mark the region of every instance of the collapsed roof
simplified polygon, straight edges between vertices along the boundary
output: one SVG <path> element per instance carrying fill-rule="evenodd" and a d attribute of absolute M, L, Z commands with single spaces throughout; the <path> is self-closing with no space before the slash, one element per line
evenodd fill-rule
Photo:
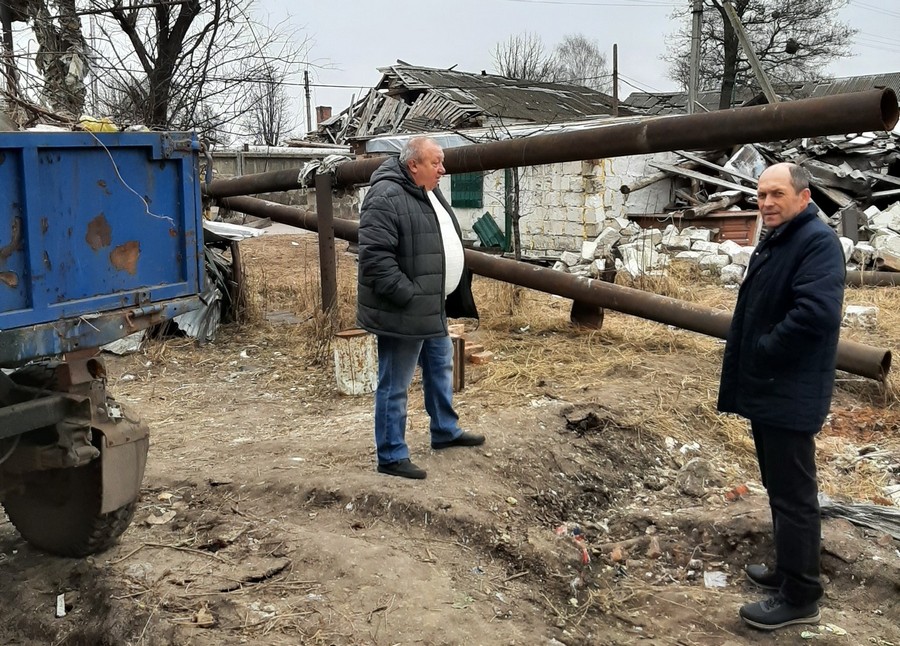
<path fill-rule="evenodd" d="M 440 131 L 464 128 L 538 123 L 547 124 L 613 114 L 615 98 L 601 92 L 581 86 L 520 80 L 484 73 L 475 73 L 399 64 L 379 69 L 383 76 L 379 83 L 364 97 L 336 116 L 319 124 L 316 138 L 334 143 L 349 143 L 366 139 L 377 135 Z M 620 107 L 618 114 L 629 115 L 633 112 Z"/>

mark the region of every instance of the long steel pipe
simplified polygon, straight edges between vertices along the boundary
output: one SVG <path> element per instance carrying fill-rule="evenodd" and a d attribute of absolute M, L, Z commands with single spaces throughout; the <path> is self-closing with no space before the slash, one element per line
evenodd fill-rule
<path fill-rule="evenodd" d="M 466 265 L 476 274 L 582 302 L 720 338 L 726 338 L 732 313 L 597 280 L 575 276 L 550 269 L 498 257 L 472 250 L 465 250 Z M 888 374 L 891 363 L 891 351 L 842 339 L 838 349 L 838 368 L 868 378 L 883 380 Z M 274 221 L 314 231 L 319 230 L 315 214 L 290 207 L 249 197 L 233 197 L 219 201 L 222 205 L 232 210 L 270 219 Z M 349 220 L 334 219 L 334 230 L 337 237 L 353 242 L 357 242 L 357 223 Z"/>
<path fill-rule="evenodd" d="M 445 166 L 448 173 L 468 172 L 686 149 L 715 149 L 739 144 L 876 130 L 892 130 L 899 117 L 896 93 L 890 88 L 689 115 L 653 117 L 619 118 L 597 127 L 446 149 Z M 215 180 L 203 188 L 208 196 L 217 198 L 298 188 L 299 169 L 249 175 L 232 179 Z M 335 170 L 335 188 L 367 183 L 384 156 L 342 163 Z"/>

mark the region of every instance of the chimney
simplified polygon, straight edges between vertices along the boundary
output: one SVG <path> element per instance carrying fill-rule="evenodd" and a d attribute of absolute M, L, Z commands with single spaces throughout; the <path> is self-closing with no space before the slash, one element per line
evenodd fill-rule
<path fill-rule="evenodd" d="M 316 121 L 317 125 L 326 120 L 330 119 L 332 116 L 332 106 L 316 106 Z"/>

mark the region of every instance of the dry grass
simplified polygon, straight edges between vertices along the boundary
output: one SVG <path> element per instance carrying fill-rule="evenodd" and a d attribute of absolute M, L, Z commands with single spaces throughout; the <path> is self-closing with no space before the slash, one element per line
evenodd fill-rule
<path fill-rule="evenodd" d="M 745 420 L 716 412 L 722 341 L 608 310 L 601 330 L 578 329 L 569 323 L 571 301 L 477 276 L 473 286 L 481 315 L 480 326 L 470 325 L 470 338 L 495 354 L 492 363 L 467 368 L 470 387 L 466 396 L 470 406 L 475 398 L 485 408 L 529 405 L 535 398 L 548 397 L 583 403 L 593 401 L 606 406 L 621 417 L 621 424 L 662 438 L 671 437 L 682 443 L 699 442 L 705 455 L 731 478 L 756 474 L 755 456 Z M 342 252 L 344 243 L 338 242 L 338 311 L 323 314 L 319 287 L 318 246 L 314 235 L 263 238 L 241 245 L 247 275 L 247 324 L 224 330 L 220 342 L 201 350 L 186 348 L 184 342 L 161 342 L 153 347 L 154 361 L 165 363 L 171 355 L 199 363 L 252 334 L 253 342 L 277 348 L 291 358 L 291 367 L 279 370 L 287 384 L 312 367 L 322 374 L 322 400 L 338 396 L 323 389 L 332 388 L 330 342 L 335 331 L 355 326 L 356 276 L 355 256 Z M 893 382 L 886 389 L 867 379 L 840 380 L 833 428 L 827 427 L 819 441 L 820 479 L 826 493 L 844 492 L 857 499 L 878 500 L 887 475 L 871 461 L 853 459 L 865 439 L 857 432 L 847 432 L 845 427 L 864 412 L 881 423 L 885 431 L 871 441 L 900 453 L 900 408 Z M 874 331 L 846 330 L 843 336 L 873 345 L 900 347 L 900 289 L 882 288 L 847 289 L 846 304 L 870 304 L 879 307 L 879 325 Z M 665 278 L 646 280 L 635 286 L 714 308 L 731 309 L 737 291 L 714 285 L 696 274 L 672 272 Z M 292 325 L 276 324 L 267 319 L 274 312 L 289 312 L 300 321 Z"/>

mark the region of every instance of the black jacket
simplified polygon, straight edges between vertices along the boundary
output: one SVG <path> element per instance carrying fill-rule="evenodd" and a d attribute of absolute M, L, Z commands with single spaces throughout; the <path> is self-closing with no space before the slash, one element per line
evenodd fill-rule
<path fill-rule="evenodd" d="M 829 410 L 832 395 L 845 280 L 845 260 L 837 235 L 816 216 L 817 208 L 811 204 L 802 213 L 773 231 L 758 245 L 741 286 L 725 349 L 718 402 L 719 411 L 738 413 L 752 421 L 814 434 L 819 431 Z"/>
<path fill-rule="evenodd" d="M 389 158 L 372 175 L 371 187 L 364 199 L 360 214 L 357 324 L 368 331 L 380 335 L 414 338 L 442 337 L 448 333 L 447 317 L 478 317 L 471 289 L 471 274 L 465 267 L 458 288 L 444 300 L 443 293 L 445 265 L 444 251 L 439 222 L 425 190 L 415 185 L 406 168 L 395 158 Z M 457 234 L 461 236 L 458 221 L 438 188 L 433 192 L 452 218 Z"/>

